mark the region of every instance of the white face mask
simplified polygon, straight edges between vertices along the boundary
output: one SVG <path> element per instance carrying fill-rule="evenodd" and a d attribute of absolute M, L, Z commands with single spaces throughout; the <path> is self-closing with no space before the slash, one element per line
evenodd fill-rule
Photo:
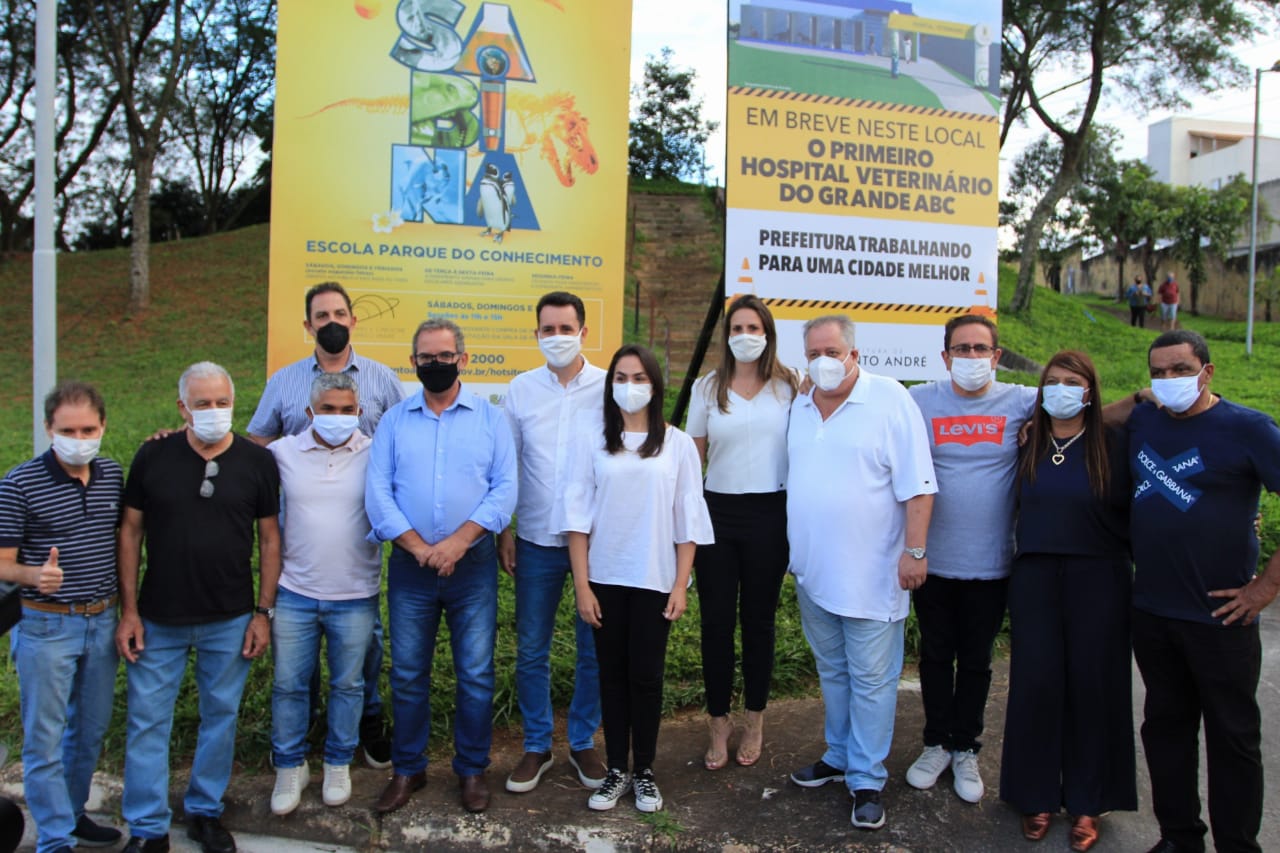
<path fill-rule="evenodd" d="M 1055 385 L 1045 385 L 1042 390 L 1043 398 L 1042 407 L 1052 418 L 1061 419 L 1068 419 L 1074 417 L 1087 405 L 1083 400 L 1085 386 L 1072 386 L 1057 384 Z"/>
<path fill-rule="evenodd" d="M 359 417 L 355 415 L 335 414 L 318 414 L 313 417 L 312 426 L 316 434 L 327 444 L 335 447 L 343 445 L 350 439 L 359 424 Z"/>
<path fill-rule="evenodd" d="M 190 412 L 192 416 L 192 431 L 200 440 L 208 444 L 214 444 L 223 439 L 231 429 L 233 409 L 229 408 L 215 408 L 195 410 Z"/>
<path fill-rule="evenodd" d="M 537 339 L 539 348 L 550 366 L 557 369 L 569 366 L 579 356 L 581 349 L 581 336 L 567 335 L 555 335 Z"/>
<path fill-rule="evenodd" d="M 1192 407 L 1201 395 L 1201 390 L 1198 381 L 1204 367 L 1197 374 L 1190 376 L 1159 379 L 1152 379 L 1151 384 L 1152 392 L 1163 407 L 1175 413 L 1182 413 Z"/>
<path fill-rule="evenodd" d="M 952 357 L 950 375 L 955 384 L 966 391 L 975 392 L 983 389 L 990 383 L 993 371 L 990 358 L 964 358 Z"/>
<path fill-rule="evenodd" d="M 52 447 L 57 457 L 67 465 L 75 467 L 86 465 L 94 459 L 98 453 L 100 448 L 101 438 L 87 439 L 78 439 L 55 433 L 52 437 Z"/>
<path fill-rule="evenodd" d="M 652 397 L 652 385 L 647 383 L 614 383 L 612 392 L 614 401 L 622 411 L 632 414 L 636 414 L 647 407 Z"/>
<path fill-rule="evenodd" d="M 752 363 L 759 359 L 767 345 L 767 337 L 762 335 L 741 334 L 732 336 L 728 339 L 728 345 L 736 361 L 746 363 Z"/>
<path fill-rule="evenodd" d="M 808 365 L 809 375 L 815 386 L 821 390 L 829 392 L 835 390 L 844 380 L 848 375 L 845 369 L 845 364 L 853 354 L 851 353 L 842 360 L 823 355 L 811 360 Z"/>

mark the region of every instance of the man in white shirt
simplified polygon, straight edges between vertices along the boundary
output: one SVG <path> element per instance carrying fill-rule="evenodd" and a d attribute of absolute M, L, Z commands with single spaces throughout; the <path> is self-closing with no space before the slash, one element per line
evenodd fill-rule
<path fill-rule="evenodd" d="M 550 648 L 559 604 L 570 570 L 566 537 L 552 523 L 552 506 L 565 491 L 573 421 L 583 413 L 600 423 L 606 371 L 587 362 L 580 349 L 587 332 L 584 306 L 580 298 L 564 291 L 545 294 L 537 303 L 535 336 L 548 364 L 515 376 L 504 399 L 520 465 L 516 522 L 498 538 L 500 566 L 516 580 L 517 693 L 524 724 L 524 756 L 505 782 L 507 790 L 516 793 L 532 791 L 553 764 Z M 574 693 L 568 712 L 569 759 L 584 786 L 595 790 L 602 783 L 607 771 L 595 750 L 594 737 L 601 720 L 600 692 L 594 640 L 590 626 L 575 614 L 576 661 Z"/>
<path fill-rule="evenodd" d="M 358 429 L 360 410 L 357 385 L 349 373 L 320 373 L 313 381 L 307 410 L 312 428 L 268 445 L 280 471 L 281 487 L 282 570 L 272 626 L 275 665 L 272 698 L 272 753 L 277 778 L 270 805 L 276 815 L 292 813 L 311 777 L 305 756 L 309 714 L 309 683 L 317 666 L 321 636 L 326 639 L 329 675 L 328 730 L 324 748 L 322 798 L 326 805 L 337 806 L 348 801 L 351 791 L 349 768 L 358 743 L 364 688 L 363 667 L 377 614 L 381 575 L 381 548 L 366 539 L 371 529 L 364 507 L 364 491 L 371 439 Z"/>
<path fill-rule="evenodd" d="M 877 830 L 886 822 L 880 795 L 888 776 L 883 762 L 891 746 L 910 592 L 924 583 L 927 573 L 925 547 L 936 484 L 923 419 L 904 387 L 895 380 L 863 372 L 857 362 L 853 323 L 846 316 L 832 315 L 809 320 L 804 327 L 805 352 L 813 391 L 794 401 L 788 432 L 787 515 L 792 567 L 804 632 L 814 654 L 824 699 L 826 751 L 820 760 L 791 774 L 794 783 L 811 788 L 842 779 L 854 797 L 853 826 Z"/>

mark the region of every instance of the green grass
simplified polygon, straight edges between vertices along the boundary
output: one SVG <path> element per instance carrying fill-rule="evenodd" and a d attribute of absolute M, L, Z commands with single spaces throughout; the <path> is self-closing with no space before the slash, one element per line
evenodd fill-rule
<path fill-rule="evenodd" d="M 802 54 L 745 45 L 731 39 L 728 47 L 729 65 L 736 75 L 728 84 L 732 86 L 757 86 L 768 80 L 768 87 L 817 95 L 854 99 L 867 99 L 889 103 L 932 108 L 942 108 L 941 100 L 928 88 L 904 74 L 894 79 L 887 69 L 836 56 Z"/>
<path fill-rule="evenodd" d="M 97 383 L 108 403 L 108 426 L 103 452 L 127 465 L 139 443 L 155 429 L 180 423 L 175 406 L 177 375 L 190 362 L 207 358 L 225 364 L 237 382 L 237 428 L 243 429 L 264 384 L 268 230 L 257 227 L 209 238 L 157 245 L 152 252 L 153 307 L 140 318 L 126 318 L 127 254 L 124 250 L 59 256 L 59 374 Z M 1062 347 L 1082 348 L 1094 355 L 1101 371 L 1105 397 L 1112 400 L 1145 385 L 1145 349 L 1155 332 L 1133 330 L 1107 311 L 1114 304 L 1097 297 L 1066 297 L 1040 289 L 1029 318 L 1001 317 L 1002 344 L 1041 363 Z M 30 457 L 31 384 L 30 363 L 30 256 L 0 257 L 0 313 L 9 320 L 9 333 L 0 339 L 0 355 L 9 369 L 0 393 L 0 471 Z M 1230 398 L 1275 414 L 1280 396 L 1280 326 L 1258 326 L 1252 360 L 1243 355 L 1243 324 L 1186 316 L 1183 322 L 1208 336 L 1218 369 L 1213 387 Z M 686 615 L 674 625 L 668 650 L 664 707 L 668 711 L 699 706 L 702 700 L 697 594 L 693 594 Z M 774 696 L 815 695 L 813 662 L 800 627 L 792 581 L 786 580 L 778 617 Z M 247 768 L 264 771 L 269 747 L 270 659 L 254 663 L 246 690 L 236 759 Z M 495 724 L 519 727 L 514 680 L 515 648 L 513 590 L 509 577 L 500 577 Z M 442 628 L 434 670 L 433 711 L 434 748 L 446 751 L 452 719 L 454 682 L 446 635 Z M 563 709 L 571 698 L 573 665 L 572 594 L 561 602 L 552 656 L 553 701 Z M 0 730 L 9 732 L 14 748 L 20 728 L 16 681 L 5 640 L 0 640 Z M 190 685 L 183 690 L 176 712 L 173 748 L 175 762 L 187 761 L 193 751 L 198 714 Z M 102 765 L 119 769 L 123 757 L 125 711 L 123 666 L 117 684 L 116 709 Z M 1280 546 L 1280 501 L 1269 495 L 1264 501 L 1264 555 Z M 648 340 L 643 321 L 638 335 L 631 335 L 631 297 L 626 298 L 626 340 Z M 1007 303 L 1013 273 L 1001 270 L 1001 298 Z M 908 651 L 915 649 L 915 625 L 908 621 Z M 679 388 L 667 389 L 668 411 Z M 699 324 L 700 311 L 683 322 Z"/>

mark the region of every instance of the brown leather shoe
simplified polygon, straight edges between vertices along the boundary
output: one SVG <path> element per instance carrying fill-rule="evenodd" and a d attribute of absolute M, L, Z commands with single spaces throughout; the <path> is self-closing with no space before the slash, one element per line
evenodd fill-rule
<path fill-rule="evenodd" d="M 1099 823 L 1098 818 L 1085 815 L 1074 817 L 1071 833 L 1071 849 L 1080 853 L 1087 851 L 1097 842 L 1099 835 L 1098 827 Z"/>
<path fill-rule="evenodd" d="M 1048 813 L 1027 814 L 1022 817 L 1022 831 L 1025 838 L 1031 841 L 1040 841 L 1046 836 L 1050 827 L 1052 815 Z"/>
<path fill-rule="evenodd" d="M 603 784 L 608 771 L 593 747 L 584 750 L 570 751 L 569 756 L 570 764 L 576 769 L 580 783 L 585 787 L 592 790 L 598 790 Z"/>
<path fill-rule="evenodd" d="M 473 813 L 485 812 L 490 803 L 490 793 L 484 772 L 480 774 L 460 777 L 461 795 L 461 803 L 466 810 Z"/>
<path fill-rule="evenodd" d="M 413 792 L 422 789 L 426 783 L 425 770 L 411 775 L 394 774 L 374 806 L 375 811 L 383 814 L 392 812 L 404 806 L 409 800 Z"/>
<path fill-rule="evenodd" d="M 552 752 L 525 752 L 521 760 L 506 780 L 506 789 L 513 793 L 523 793 L 531 791 L 538 785 L 544 773 L 553 766 Z"/>

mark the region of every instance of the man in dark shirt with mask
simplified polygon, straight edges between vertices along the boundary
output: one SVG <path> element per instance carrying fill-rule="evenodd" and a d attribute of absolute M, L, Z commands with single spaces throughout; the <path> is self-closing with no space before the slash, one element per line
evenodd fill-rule
<path fill-rule="evenodd" d="M 310 420 L 306 413 L 313 381 L 322 373 L 345 373 L 354 379 L 359 390 L 360 431 L 371 437 L 383 413 L 403 398 L 403 387 L 393 371 L 381 363 L 356 354 L 350 343 L 350 334 L 357 322 L 349 296 L 340 283 L 324 282 L 312 287 L 306 292 L 304 330 L 316 340 L 315 353 L 281 369 L 271 376 L 247 429 L 248 438 L 264 446 L 282 436 L 302 434 L 309 429 Z M 376 617 L 371 641 L 364 665 L 364 703 L 360 728 L 360 739 L 367 763 L 378 770 L 390 767 L 390 744 L 386 735 L 378 686 L 383 658 L 383 635 L 380 617 Z M 319 678 L 312 683 L 312 716 L 318 715 Z"/>

